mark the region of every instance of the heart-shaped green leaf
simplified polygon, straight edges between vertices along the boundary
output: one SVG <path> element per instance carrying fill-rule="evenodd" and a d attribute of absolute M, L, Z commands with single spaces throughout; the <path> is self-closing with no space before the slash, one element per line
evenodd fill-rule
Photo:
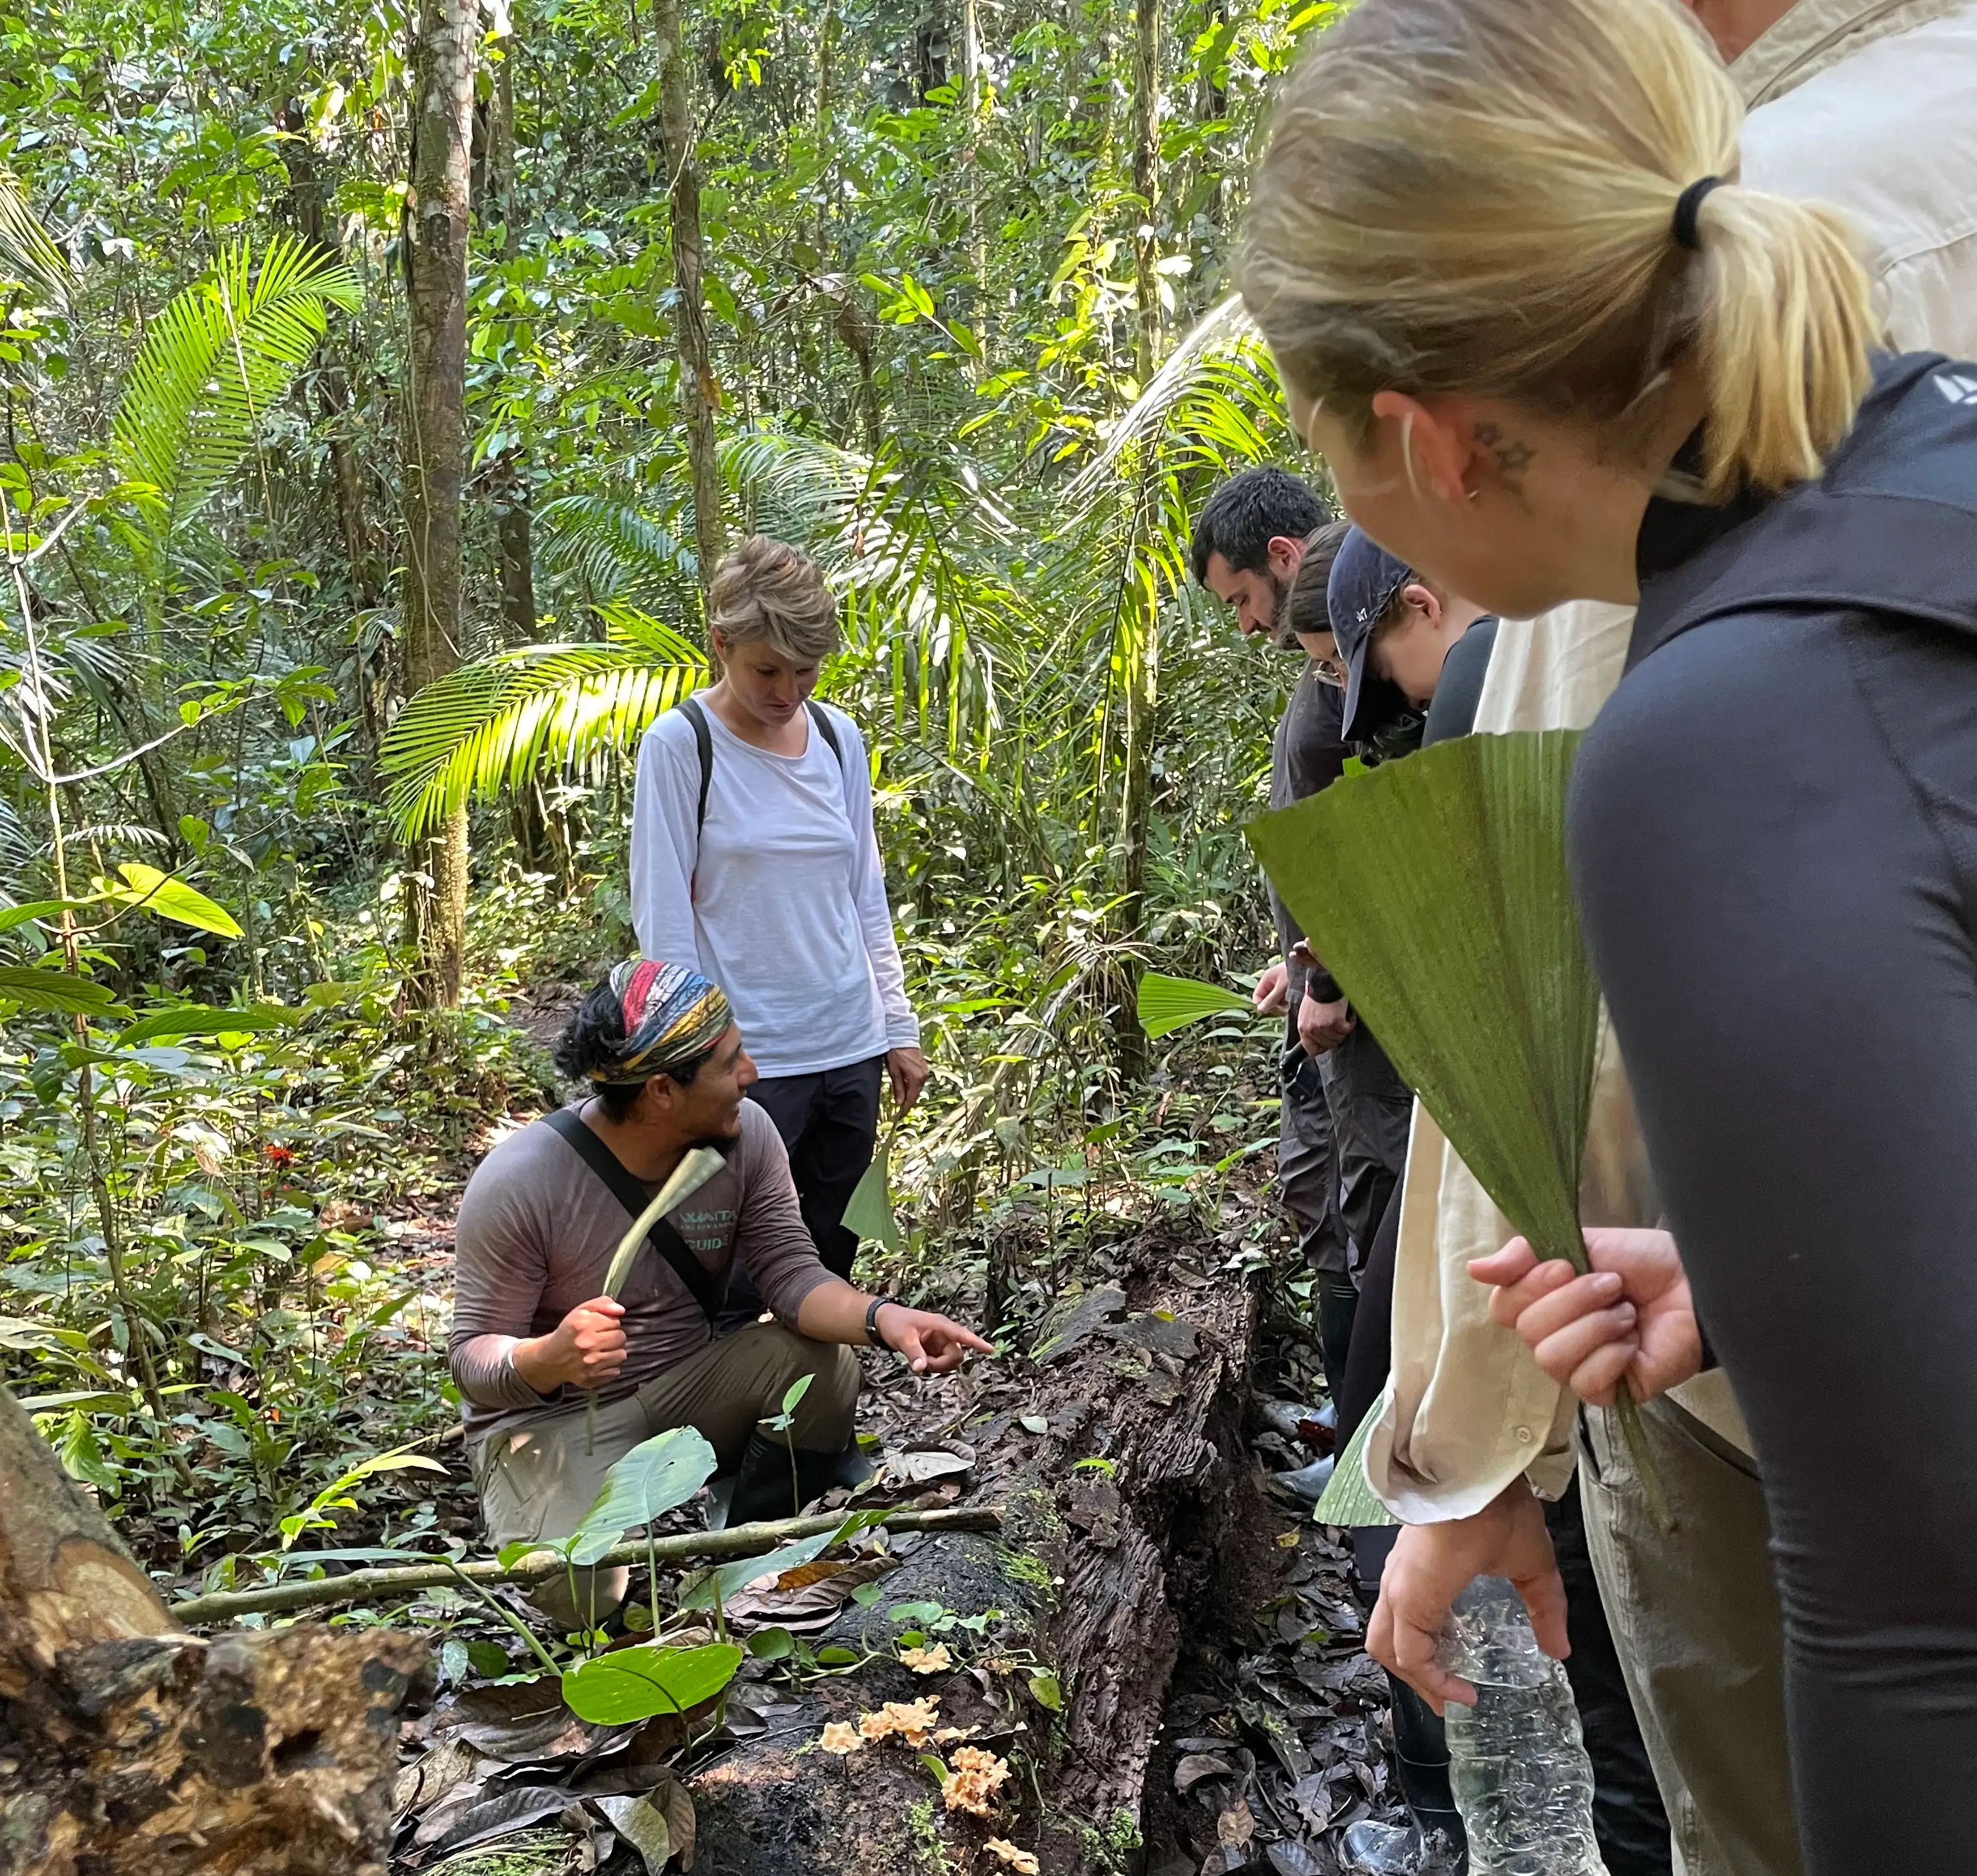
<path fill-rule="evenodd" d="M 579 1718 L 595 1724 L 616 1725 L 640 1722 L 663 1713 L 683 1713 L 717 1696 L 734 1677 L 744 1658 L 742 1648 L 728 1643 L 683 1650 L 649 1643 L 624 1648 L 589 1660 L 561 1677 L 564 1700 Z"/>
<path fill-rule="evenodd" d="M 568 1541 L 567 1553 L 576 1564 L 586 1567 L 596 1562 L 630 1530 L 642 1527 L 693 1497 L 718 1467 L 715 1453 L 704 1437 L 693 1428 L 673 1428 L 635 1447 L 609 1468 L 601 1493 Z"/>

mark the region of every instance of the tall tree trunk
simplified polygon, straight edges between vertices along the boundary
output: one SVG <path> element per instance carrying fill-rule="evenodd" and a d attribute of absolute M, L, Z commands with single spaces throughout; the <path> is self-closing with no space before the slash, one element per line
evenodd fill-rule
<path fill-rule="evenodd" d="M 705 594 L 724 545 L 720 475 L 716 455 L 715 417 L 721 394 L 712 366 L 703 296 L 705 253 L 700 217 L 700 187 L 696 154 L 697 134 L 691 85 L 691 54 L 683 39 L 679 0 L 654 0 L 653 18 L 662 58 L 660 127 L 667 170 L 682 408 L 687 434 L 700 584 Z"/>
<path fill-rule="evenodd" d="M 358 610 L 375 608 L 381 596 L 381 582 L 365 514 L 362 474 L 355 442 L 346 429 L 353 400 L 342 366 L 324 355 L 313 372 L 325 420 L 340 532 L 349 563 L 353 602 Z M 282 147 L 291 183 L 291 206 L 299 230 L 317 246 L 342 259 L 341 246 L 328 234 L 324 216 L 324 191 L 306 137 L 306 117 L 299 101 L 289 99 L 276 114 L 276 125 L 291 139 Z M 358 659 L 359 689 L 366 689 L 361 646 Z"/>
<path fill-rule="evenodd" d="M 418 0 L 413 68 L 412 143 L 404 236 L 411 345 L 404 501 L 407 530 L 402 633 L 405 685 L 413 692 L 458 668 L 461 654 L 461 490 L 465 450 L 464 392 L 465 319 L 477 0 Z M 412 935 L 423 960 L 414 994 L 427 1006 L 457 1006 L 461 984 L 467 878 L 467 825 L 462 808 L 411 856 L 414 882 L 408 903 Z"/>
<path fill-rule="evenodd" d="M 1157 577 L 1150 566 L 1135 569 L 1126 603 L 1141 612 L 1130 634 L 1128 652 L 1122 659 L 1127 742 L 1121 794 L 1122 858 L 1121 933 L 1127 945 L 1137 946 L 1147 930 L 1145 895 L 1153 805 L 1153 758 L 1157 718 L 1160 626 Z M 1138 1018 L 1137 1005 L 1140 967 L 1136 950 L 1128 951 L 1116 978 L 1120 988 L 1114 1031 L 1121 1073 L 1128 1080 L 1143 1080 L 1150 1068 L 1150 1044 Z"/>
<path fill-rule="evenodd" d="M 492 83 L 485 122 L 487 198 L 480 207 L 483 221 L 497 220 L 502 229 L 501 253 L 505 262 L 518 253 L 520 240 L 513 107 L 513 63 L 517 49 L 510 0 L 489 0 Z M 537 616 L 533 579 L 532 504 L 526 464 L 517 451 L 510 450 L 491 470 L 487 481 L 497 509 L 499 560 L 505 640 L 512 645 L 532 642 L 535 636 Z"/>
<path fill-rule="evenodd" d="M 1133 183 L 1140 215 L 1134 238 L 1137 321 L 1136 359 L 1138 378 L 1143 390 L 1157 368 L 1161 348 L 1161 311 L 1157 264 L 1160 256 L 1156 230 L 1160 206 L 1160 121 L 1161 109 L 1160 0 L 1136 0 L 1134 51 L 1134 141 Z"/>
<path fill-rule="evenodd" d="M 381 1630 L 339 1633 L 313 1624 L 200 1640 L 179 1626 L 95 1506 L 71 1482 L 12 1394 L 0 1392 L 0 1864 L 14 1876 L 378 1876 L 388 1855 L 399 1705 L 426 1652 L 413 1637 Z"/>

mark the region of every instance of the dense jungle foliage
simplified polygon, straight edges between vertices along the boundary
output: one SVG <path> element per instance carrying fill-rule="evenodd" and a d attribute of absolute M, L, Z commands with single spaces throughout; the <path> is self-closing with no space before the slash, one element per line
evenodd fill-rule
<path fill-rule="evenodd" d="M 1280 0 L 96 0 L 87 8 L 0 0 L 0 1336 L 12 1386 L 158 1569 L 224 1581 L 243 1559 L 329 1542 L 363 1467 L 450 1425 L 426 1224 L 450 1210 L 464 1153 L 547 1096 L 540 1040 L 572 992 L 626 950 L 629 755 L 645 722 L 704 674 L 701 580 L 721 543 L 759 528 L 807 544 L 843 593 L 849 639 L 824 682 L 875 747 L 882 843 L 936 1079 L 899 1152 L 919 1287 L 1007 1316 L 1050 1293 L 1061 1233 L 1039 1229 L 1034 1265 L 985 1270 L 979 1222 L 998 1207 L 1052 1221 L 1220 1204 L 1225 1174 L 1274 1133 L 1266 1049 L 1241 1022 L 1205 1044 L 1187 1095 L 1130 1013 L 1141 965 L 1227 979 L 1261 967 L 1268 917 L 1238 827 L 1265 788 L 1269 732 L 1290 675 L 1187 576 L 1190 510 L 1231 468 L 1294 455 L 1268 364 L 1226 300 L 1242 182 L 1269 80 L 1329 5 Z"/>

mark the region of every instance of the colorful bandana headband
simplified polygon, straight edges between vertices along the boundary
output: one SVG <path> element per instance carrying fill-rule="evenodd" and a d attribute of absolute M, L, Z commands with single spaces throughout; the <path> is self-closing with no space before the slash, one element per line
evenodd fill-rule
<path fill-rule="evenodd" d="M 705 1056 L 734 1022 L 728 1001 L 719 987 L 698 973 L 679 966 L 647 960 L 632 960 L 616 966 L 609 979 L 622 1009 L 625 1036 L 616 1062 L 589 1071 L 589 1079 L 606 1085 L 635 1085 L 695 1062 Z"/>

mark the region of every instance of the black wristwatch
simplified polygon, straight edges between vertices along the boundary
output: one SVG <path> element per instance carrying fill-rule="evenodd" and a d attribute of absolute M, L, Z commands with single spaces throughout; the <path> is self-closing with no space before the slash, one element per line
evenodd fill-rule
<path fill-rule="evenodd" d="M 878 1313 L 883 1307 L 896 1304 L 897 1300 L 888 1296 L 880 1296 L 873 1298 L 870 1303 L 865 1317 L 864 1328 L 868 1345 L 876 1347 L 885 1346 L 878 1330 L 877 1322 Z"/>

